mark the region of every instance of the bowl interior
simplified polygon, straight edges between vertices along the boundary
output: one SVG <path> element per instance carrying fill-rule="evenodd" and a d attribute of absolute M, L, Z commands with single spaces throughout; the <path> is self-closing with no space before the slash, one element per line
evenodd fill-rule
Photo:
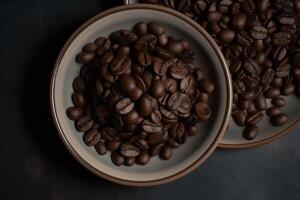
<path fill-rule="evenodd" d="M 226 122 L 230 106 L 231 95 L 229 93 L 230 89 L 227 72 L 224 67 L 224 63 L 204 35 L 185 21 L 173 15 L 160 11 L 147 8 L 140 8 L 136 9 L 123 9 L 100 18 L 96 16 L 88 22 L 88 26 L 77 34 L 73 35 L 74 39 L 68 42 L 56 69 L 53 79 L 52 95 L 53 109 L 54 116 L 59 130 L 62 137 L 69 149 L 77 158 L 82 163 L 94 172 L 99 172 L 117 179 L 139 182 L 151 181 L 163 179 L 179 173 L 190 166 L 206 154 L 208 150 L 212 145 L 216 145 L 216 141 L 222 132 L 221 129 L 226 126 Z M 179 39 L 186 39 L 191 45 L 196 54 L 197 60 L 203 67 L 208 77 L 215 83 L 216 89 L 211 102 L 213 113 L 212 118 L 209 123 L 200 125 L 201 131 L 197 136 L 189 137 L 186 144 L 175 150 L 172 159 L 168 161 L 163 161 L 158 158 L 152 158 L 149 164 L 145 166 L 122 167 L 117 167 L 112 164 L 110 160 L 110 154 L 103 156 L 98 156 L 94 148 L 85 146 L 82 140 L 82 133 L 76 131 L 74 127 L 74 123 L 67 118 L 65 112 L 68 107 L 72 106 L 71 97 L 73 91 L 72 86 L 72 82 L 79 72 L 81 66 L 75 62 L 75 57 L 81 50 L 85 43 L 92 42 L 99 36 L 108 36 L 111 32 L 122 29 L 131 29 L 134 24 L 142 21 L 147 22 L 151 21 L 160 23 L 165 27 L 168 35 L 172 35 Z"/>

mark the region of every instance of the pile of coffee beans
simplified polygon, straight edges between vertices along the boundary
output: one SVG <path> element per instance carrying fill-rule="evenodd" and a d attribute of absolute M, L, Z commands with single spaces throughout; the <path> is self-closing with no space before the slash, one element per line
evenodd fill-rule
<path fill-rule="evenodd" d="M 165 30 L 161 25 L 151 22 L 147 23 L 141 22 L 134 25 L 132 31 L 126 30 L 121 30 L 111 33 L 109 38 L 99 37 L 92 43 L 86 44 L 76 58 L 78 63 L 82 64 L 80 74 L 73 82 L 74 92 L 72 98 L 74 105 L 67 109 L 67 115 L 70 119 L 75 121 L 75 125 L 78 131 L 84 132 L 83 140 L 86 145 L 93 146 L 99 155 L 105 155 L 109 150 L 111 154 L 111 161 L 118 166 L 122 165 L 130 166 L 136 163 L 142 165 L 147 164 L 151 157 L 158 155 L 164 160 L 170 159 L 173 154 L 173 150 L 186 142 L 187 137 L 198 133 L 197 123 L 208 121 L 212 114 L 211 108 L 208 104 L 209 98 L 216 88 L 210 80 L 206 79 L 203 71 L 195 61 L 195 55 L 186 41 L 167 36 Z"/>
<path fill-rule="evenodd" d="M 270 118 L 270 122 L 275 126 L 279 126 L 283 125 L 288 121 L 288 117 L 282 110 L 286 103 L 285 97 L 294 94 L 300 94 L 300 16 L 300 0 L 144 0 L 141 2 L 159 4 L 177 10 L 192 18 L 205 28 L 215 40 L 220 47 L 227 61 L 232 77 L 234 97 L 232 115 L 233 119 L 238 126 L 245 127 L 243 135 L 245 138 L 250 140 L 255 138 L 259 131 L 257 126 L 264 118 L 266 113 Z"/>

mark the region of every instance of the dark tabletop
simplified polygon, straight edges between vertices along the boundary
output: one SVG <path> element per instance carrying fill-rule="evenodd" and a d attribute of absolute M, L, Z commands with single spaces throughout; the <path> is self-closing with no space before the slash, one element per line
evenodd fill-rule
<path fill-rule="evenodd" d="M 60 140 L 52 121 L 49 108 L 49 85 L 51 73 L 56 58 L 64 43 L 74 30 L 85 21 L 99 12 L 119 4 L 117 0 L 0 0 L 0 126 L 0 199 L 49 199 L 53 200 L 70 199 L 142 199 L 177 200 L 188 199 L 263 200 L 293 200 L 300 199 L 300 138 L 299 129 L 287 136 L 270 144 L 258 148 L 243 150 L 218 150 L 200 167 L 192 173 L 175 182 L 157 187 L 141 188 L 133 188 L 114 184 L 99 178 L 88 171 L 77 162 L 67 150 Z"/>

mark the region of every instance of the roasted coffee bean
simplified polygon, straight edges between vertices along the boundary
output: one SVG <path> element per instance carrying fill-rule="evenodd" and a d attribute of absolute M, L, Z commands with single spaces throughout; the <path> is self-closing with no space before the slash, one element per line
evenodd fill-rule
<path fill-rule="evenodd" d="M 233 91 L 238 94 L 241 94 L 245 92 L 246 90 L 246 86 L 243 81 L 239 80 L 235 80 L 232 82 L 233 86 Z"/>
<path fill-rule="evenodd" d="M 121 141 L 119 140 L 110 140 L 112 141 L 108 141 L 108 143 L 106 145 L 108 150 L 110 151 L 114 151 L 118 149 L 121 144 Z"/>
<path fill-rule="evenodd" d="M 150 117 L 152 121 L 152 122 L 157 123 L 155 124 L 161 123 L 161 119 L 162 119 L 161 113 L 157 110 L 153 112 L 152 112 Z"/>
<path fill-rule="evenodd" d="M 249 125 L 255 125 L 259 123 L 263 120 L 264 116 L 264 113 L 260 111 L 256 111 L 256 112 L 251 113 L 247 116 L 246 123 Z"/>
<path fill-rule="evenodd" d="M 134 103 L 128 98 L 124 98 L 117 102 L 116 106 L 116 110 L 119 114 L 124 115 L 125 115 L 132 111 L 134 107 Z"/>
<path fill-rule="evenodd" d="M 245 61 L 244 64 L 244 68 L 246 71 L 247 72 L 251 74 L 260 74 L 260 70 L 261 70 L 257 62 L 253 59 L 249 59 Z"/>
<path fill-rule="evenodd" d="M 283 112 L 282 111 L 280 107 L 272 107 L 268 109 L 267 109 L 266 113 L 271 117 L 279 114 Z"/>
<path fill-rule="evenodd" d="M 136 110 L 132 110 L 131 112 L 124 116 L 123 120 L 125 123 L 132 124 L 139 124 L 143 119 Z"/>
<path fill-rule="evenodd" d="M 91 62 L 95 57 L 95 54 L 90 52 L 82 52 L 78 54 L 77 57 L 77 62 L 82 64 L 86 64 Z"/>
<path fill-rule="evenodd" d="M 99 134 L 98 130 L 94 129 L 95 130 L 90 130 L 84 133 L 83 138 L 84 143 L 88 146 L 93 146 L 95 145 L 100 141 L 101 137 L 100 132 Z"/>
<path fill-rule="evenodd" d="M 251 36 L 255 39 L 259 40 L 264 39 L 267 37 L 268 30 L 265 27 L 257 25 L 255 26 L 253 26 L 250 33 L 251 33 Z"/>
<path fill-rule="evenodd" d="M 171 41 L 169 40 L 166 45 L 166 47 L 165 47 L 167 51 L 169 51 L 171 54 L 176 55 L 180 55 L 178 54 L 182 53 L 183 49 L 182 43 L 179 41 L 175 41 L 171 40 Z"/>
<path fill-rule="evenodd" d="M 288 77 L 290 73 L 290 64 L 286 63 L 288 64 L 283 63 L 282 64 L 278 64 L 280 65 L 276 68 L 275 72 L 277 77 L 282 78 Z"/>
<path fill-rule="evenodd" d="M 152 157 L 158 155 L 160 151 L 164 145 L 164 143 L 160 143 L 156 144 L 150 147 L 149 151 L 149 155 Z"/>
<path fill-rule="evenodd" d="M 234 27 L 239 30 L 241 30 L 245 27 L 247 19 L 247 15 L 243 13 L 237 13 L 239 14 L 235 15 L 232 21 L 232 23 L 233 27 Z"/>
<path fill-rule="evenodd" d="M 221 41 L 222 40 L 224 43 L 228 43 L 230 42 L 234 39 L 235 35 L 235 31 L 229 29 L 225 29 L 223 30 L 219 33 L 219 37 Z"/>
<path fill-rule="evenodd" d="M 199 94 L 196 100 L 196 101 L 201 102 L 207 104 L 209 101 L 209 95 L 208 94 L 203 92 L 199 92 Z"/>
<path fill-rule="evenodd" d="M 174 93 L 177 89 L 177 84 L 176 80 L 172 79 L 173 78 L 169 78 L 165 80 L 164 81 L 165 87 L 167 92 L 172 93 Z"/>
<path fill-rule="evenodd" d="M 117 31 L 113 33 L 109 36 L 110 40 L 114 42 L 124 46 L 128 46 L 129 45 L 137 40 L 137 35 L 134 33 L 130 31 L 124 29 L 124 30 Z"/>
<path fill-rule="evenodd" d="M 104 143 L 102 142 L 98 142 L 98 143 L 94 145 L 94 147 L 96 151 L 99 155 L 105 155 L 107 153 L 107 149 Z"/>
<path fill-rule="evenodd" d="M 124 163 L 125 159 L 125 158 L 116 152 L 112 152 L 111 155 L 111 159 L 114 165 L 115 164 L 116 166 L 120 166 Z"/>
<path fill-rule="evenodd" d="M 197 116 L 200 121 L 207 121 L 211 116 L 211 109 L 207 104 L 201 103 L 197 103 L 195 106 L 195 112 Z"/>
<path fill-rule="evenodd" d="M 158 44 L 161 46 L 165 46 L 168 42 L 168 38 L 166 34 L 162 34 L 157 37 L 158 40 Z"/>
<path fill-rule="evenodd" d="M 157 80 L 153 80 L 151 85 L 152 89 L 152 96 L 158 98 L 159 98 L 165 95 L 165 86 L 163 82 L 164 81 Z"/>
<path fill-rule="evenodd" d="M 148 144 L 150 145 L 154 145 L 158 143 L 165 142 L 166 138 L 168 135 L 166 133 L 162 132 L 157 132 L 150 134 L 147 138 L 147 140 L 146 138 Z"/>
<path fill-rule="evenodd" d="M 197 127 L 196 126 L 192 126 L 188 128 L 188 131 L 187 131 L 190 136 L 194 136 L 197 135 L 197 134 L 199 131 Z"/>
<path fill-rule="evenodd" d="M 132 76 L 127 75 L 123 75 L 120 79 L 120 85 L 123 91 L 124 91 L 128 93 L 129 93 L 134 89 L 137 87 L 136 83 Z"/>
<path fill-rule="evenodd" d="M 148 32 L 153 34 L 157 36 L 161 35 L 165 33 L 165 29 L 160 25 L 156 23 L 151 22 L 147 24 L 147 28 Z"/>
<path fill-rule="evenodd" d="M 137 59 L 141 65 L 146 67 L 151 65 L 152 63 L 152 58 L 150 54 L 146 52 L 138 52 L 137 55 Z"/>
<path fill-rule="evenodd" d="M 109 51 L 105 52 L 101 59 L 101 63 L 102 65 L 111 63 L 114 59 L 115 56 L 114 55 L 113 51 Z"/>
<path fill-rule="evenodd" d="M 295 89 L 295 85 L 291 83 L 287 83 L 289 84 L 286 84 L 282 87 L 281 92 L 282 95 L 288 96 L 294 93 Z"/>
<path fill-rule="evenodd" d="M 174 65 L 169 69 L 170 71 L 170 75 L 175 79 L 182 79 L 186 77 L 188 73 L 189 73 L 187 69 L 184 65 L 179 62 L 176 62 L 178 63 Z"/>
<path fill-rule="evenodd" d="M 270 87 L 280 88 L 284 85 L 283 84 L 282 78 L 275 77 L 275 79 L 274 77 L 270 84 L 272 86 Z"/>
<path fill-rule="evenodd" d="M 135 25 L 133 28 L 133 32 L 140 36 L 144 35 L 148 33 L 147 28 L 147 24 L 143 22 L 140 22 L 136 24 Z"/>
<path fill-rule="evenodd" d="M 73 83 L 73 87 L 74 91 L 80 93 L 84 93 L 86 89 L 85 84 L 83 78 L 79 77 L 75 78 L 77 79 L 74 79 Z"/>
<path fill-rule="evenodd" d="M 157 39 L 155 35 L 151 34 L 147 34 L 145 35 L 144 35 L 138 39 L 138 40 L 135 44 L 135 46 L 136 50 L 145 51 L 150 51 L 150 52 L 154 50 L 155 50 L 156 42 L 157 44 Z"/>
<path fill-rule="evenodd" d="M 180 88 L 181 92 L 185 93 L 186 94 L 190 94 L 192 91 L 194 87 L 196 82 L 195 81 L 193 77 L 192 76 L 189 76 L 185 77 L 185 78 L 181 80 L 180 84 Z"/>
<path fill-rule="evenodd" d="M 275 106 L 284 107 L 286 104 L 286 100 L 284 98 L 280 97 L 275 97 L 277 98 L 272 99 L 271 103 Z"/>
<path fill-rule="evenodd" d="M 291 40 L 291 35 L 288 33 L 282 32 L 278 32 L 274 34 L 273 39 L 273 43 L 278 46 L 284 46 L 289 44 Z"/>
<path fill-rule="evenodd" d="M 246 90 L 241 96 L 242 99 L 247 100 L 253 100 L 256 96 L 256 92 L 253 90 Z"/>
<path fill-rule="evenodd" d="M 136 163 L 140 165 L 145 165 L 150 161 L 150 157 L 148 153 L 146 152 L 148 151 L 142 151 L 136 158 Z"/>
<path fill-rule="evenodd" d="M 162 131 L 162 126 L 161 124 L 157 124 L 149 121 L 150 120 L 144 120 L 142 123 L 142 129 L 146 132 L 150 133 L 154 133 Z"/>
<path fill-rule="evenodd" d="M 245 126 L 247 115 L 245 111 L 237 111 L 232 113 L 232 117 L 235 122 L 238 126 Z"/>
<path fill-rule="evenodd" d="M 124 74 L 126 70 L 129 70 L 127 69 L 131 66 L 131 62 L 132 63 L 130 58 L 126 56 L 122 55 L 120 55 L 118 56 L 112 60 L 111 64 L 110 65 L 110 69 L 113 74 L 118 76 Z"/>
<path fill-rule="evenodd" d="M 183 123 L 178 123 L 173 126 L 172 127 L 169 132 L 169 137 L 173 138 L 180 144 L 181 144 L 185 143 L 186 139 L 186 132 L 185 127 Z"/>
<path fill-rule="evenodd" d="M 109 127 L 105 127 L 101 130 L 101 134 L 102 138 L 108 141 L 110 141 L 116 139 L 117 139 L 117 131 L 113 128 Z"/>
<path fill-rule="evenodd" d="M 173 154 L 173 150 L 170 146 L 166 145 L 160 150 L 160 154 L 159 154 L 161 159 L 165 160 L 169 160 L 172 156 Z"/>
<path fill-rule="evenodd" d="M 94 123 L 94 122 L 90 115 L 84 115 L 80 117 L 76 122 L 76 126 L 77 130 L 81 132 L 85 132 L 89 130 L 90 130 Z"/>
<path fill-rule="evenodd" d="M 273 88 L 275 87 L 267 89 L 264 93 L 264 96 L 267 98 L 271 98 L 272 99 L 279 96 L 280 94 L 280 90 L 277 88 Z"/>
<path fill-rule="evenodd" d="M 84 95 L 85 94 L 79 93 L 74 93 L 72 96 L 72 100 L 75 106 L 81 107 L 85 107 L 86 103 L 86 99 Z"/>
<path fill-rule="evenodd" d="M 244 138 L 248 140 L 252 140 L 256 138 L 258 134 L 259 130 L 259 128 L 258 127 L 254 125 L 255 126 L 247 126 L 244 131 L 243 134 Z"/>
<path fill-rule="evenodd" d="M 125 166 L 130 167 L 128 166 L 133 166 L 136 162 L 136 158 L 134 157 L 126 157 L 124 163 Z"/>
<path fill-rule="evenodd" d="M 183 99 L 183 95 L 181 93 L 177 92 L 176 92 L 172 94 L 168 99 L 167 105 L 169 109 L 174 110 L 176 110 L 182 103 Z"/>
<path fill-rule="evenodd" d="M 212 94 L 214 92 L 215 88 L 214 84 L 210 81 L 210 80 L 204 79 L 200 81 L 199 84 L 200 90 L 205 93 Z"/>
<path fill-rule="evenodd" d="M 84 111 L 83 109 L 79 107 L 73 106 L 74 107 L 69 107 L 66 112 L 69 119 L 70 119 L 74 121 L 78 120 L 82 115 L 83 115 Z"/>
<path fill-rule="evenodd" d="M 139 102 L 138 109 L 140 115 L 146 117 L 150 115 L 151 115 L 151 112 L 152 114 L 154 108 L 152 102 L 152 98 L 148 95 L 144 95 L 144 96 L 140 98 Z"/>
<path fill-rule="evenodd" d="M 258 110 L 265 110 L 267 107 L 267 103 L 265 97 L 263 95 L 259 95 L 255 98 L 254 102 L 255 100 L 255 105 Z"/>
<path fill-rule="evenodd" d="M 288 116 L 286 114 L 282 113 L 271 117 L 271 123 L 275 126 L 281 126 L 285 124 L 285 122 L 286 124 L 288 120 Z"/>
<path fill-rule="evenodd" d="M 120 148 L 120 152 L 123 156 L 128 157 L 135 157 L 139 155 L 140 153 L 140 149 L 137 147 L 133 145 L 128 143 L 123 143 L 125 144 L 122 144 Z"/>

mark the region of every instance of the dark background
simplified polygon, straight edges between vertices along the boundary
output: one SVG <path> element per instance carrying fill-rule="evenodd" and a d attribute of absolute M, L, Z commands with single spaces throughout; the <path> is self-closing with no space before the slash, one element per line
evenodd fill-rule
<path fill-rule="evenodd" d="M 14 0 L 6 1 L 0 0 L 0 137 L 0 199 L 49 199 L 53 200 L 70 199 L 144 199 L 157 199 L 161 200 L 168 199 L 176 200 L 189 199 L 272 200 L 300 200 L 300 138 L 299 129 L 287 136 L 270 144 L 253 149 L 241 150 L 217 150 L 199 169 L 175 182 L 156 187 L 142 188 L 133 188 L 114 184 L 99 178 L 85 169 L 74 159 L 61 142 L 53 124 L 49 109 L 49 85 L 51 73 L 57 56 L 64 43 L 74 30 L 85 21 L 99 12 L 119 4 L 118 0 Z"/>

